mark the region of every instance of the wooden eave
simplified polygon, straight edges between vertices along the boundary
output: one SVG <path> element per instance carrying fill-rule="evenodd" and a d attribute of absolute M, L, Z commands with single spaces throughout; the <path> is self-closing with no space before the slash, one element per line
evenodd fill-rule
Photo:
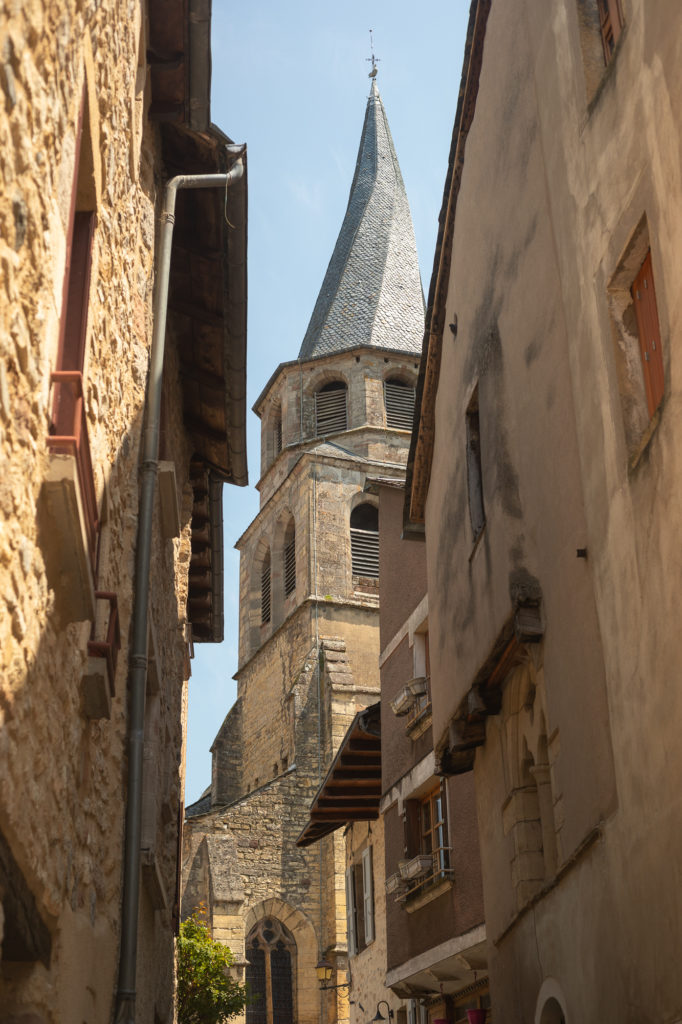
<path fill-rule="evenodd" d="M 378 819 L 381 787 L 380 704 L 376 703 L 356 715 L 347 732 L 320 788 L 314 798 L 310 810 L 310 820 L 297 839 L 297 846 L 306 847 L 352 821 Z"/>
<path fill-rule="evenodd" d="M 175 336 L 180 356 L 185 426 L 201 459 L 225 481 L 244 486 L 248 483 L 246 459 L 246 302 L 247 190 L 246 153 L 243 149 L 244 175 L 225 192 L 221 189 L 185 190 L 178 192 L 169 291 L 169 331 Z M 151 83 L 150 120 L 159 122 L 166 178 L 181 174 L 225 173 L 238 157 L 229 138 L 210 122 L 211 51 L 210 46 L 211 0 L 149 0 L 149 24 L 147 53 Z"/>
<path fill-rule="evenodd" d="M 169 286 L 168 333 L 178 352 L 185 429 L 193 448 L 191 477 L 194 491 L 188 613 L 195 641 L 218 642 L 223 639 L 222 512 L 221 481 L 243 486 L 248 483 L 246 453 L 247 178 L 245 146 L 236 154 L 229 138 L 210 122 L 211 53 L 210 48 L 211 0 L 149 0 L 147 52 L 151 83 L 150 120 L 159 123 L 165 179 L 181 174 L 226 173 L 239 155 L 244 163 L 244 175 L 226 191 L 222 189 L 179 190 L 177 201 Z"/>
<path fill-rule="evenodd" d="M 482 63 L 485 32 L 492 0 L 472 0 L 470 11 L 460 89 L 439 223 L 439 227 L 428 301 L 421 360 L 415 399 L 415 424 L 407 463 L 404 526 L 406 532 L 424 522 L 426 501 L 430 479 L 435 431 L 435 405 L 439 378 L 446 305 L 451 265 L 456 207 L 463 169 L 466 141 L 474 116 Z"/>

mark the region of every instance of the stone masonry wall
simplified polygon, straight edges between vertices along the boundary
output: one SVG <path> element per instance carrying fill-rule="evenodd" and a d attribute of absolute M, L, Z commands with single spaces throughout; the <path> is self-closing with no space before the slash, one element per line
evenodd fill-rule
<path fill-rule="evenodd" d="M 137 466 L 151 327 L 156 194 L 153 176 L 159 153 L 154 131 L 135 132 L 135 86 L 142 21 L 141 5 L 125 0 L 95 2 L 31 0 L 5 6 L 0 16 L 0 164 L 0 260 L 3 301 L 0 305 L 0 574 L 0 654 L 4 672 L 0 688 L 0 830 L 35 901 L 35 913 L 50 933 L 51 960 L 17 967 L 4 961 L 0 978 L 0 1006 L 10 1014 L 28 1006 L 44 1021 L 109 1022 L 117 962 L 125 774 L 126 683 L 133 561 L 137 529 Z M 57 352 L 79 109 L 86 90 L 84 142 L 93 161 L 89 181 L 96 213 L 84 375 L 87 424 L 98 505 L 106 514 L 98 586 L 117 593 L 122 639 L 110 719 L 87 719 L 81 711 L 81 686 L 90 622 L 65 623 L 47 564 L 61 556 L 40 494 L 48 463 L 46 442 L 51 404 L 50 379 Z M 169 904 L 173 902 L 185 653 L 183 631 L 191 497 L 186 481 L 189 453 L 182 428 L 180 401 L 176 383 L 170 387 L 168 442 L 178 469 L 182 537 L 164 542 L 155 531 L 151 611 L 155 629 L 160 688 L 148 753 L 157 775 L 146 823 Z M 140 964 L 155 963 L 155 971 L 140 971 L 138 1020 L 171 1019 L 173 947 L 169 913 L 155 910 L 146 884 L 142 894 Z"/>
<path fill-rule="evenodd" d="M 302 448 L 310 450 L 316 438 L 315 392 L 332 380 L 343 380 L 347 386 L 348 431 L 332 439 L 354 453 L 382 461 L 406 462 L 410 436 L 409 431 L 387 430 L 383 389 L 383 380 L 397 378 L 416 385 L 418 362 L 413 356 L 377 353 L 366 349 L 311 361 L 283 369 L 271 387 L 258 410 L 261 420 L 261 480 L 259 485 L 262 508 L 287 477 L 299 457 Z M 275 422 L 282 417 L 282 454 L 276 459 L 273 438 Z"/>

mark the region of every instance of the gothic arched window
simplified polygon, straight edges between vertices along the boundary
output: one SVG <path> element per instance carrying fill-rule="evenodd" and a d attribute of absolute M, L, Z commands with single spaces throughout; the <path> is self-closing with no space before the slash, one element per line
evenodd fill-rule
<path fill-rule="evenodd" d="M 337 380 L 324 385 L 315 395 L 316 424 L 316 436 L 322 436 L 345 431 L 347 427 L 347 388 L 345 383 Z"/>
<path fill-rule="evenodd" d="M 378 511 L 376 507 L 368 503 L 363 503 L 352 510 L 350 518 L 350 530 L 352 569 L 352 575 L 379 578 L 379 552 Z"/>
<path fill-rule="evenodd" d="M 386 426 L 390 428 L 408 430 L 412 430 L 414 413 L 415 395 L 415 387 L 399 379 L 389 379 L 384 381 L 384 399 L 386 414 Z"/>
<path fill-rule="evenodd" d="M 293 982 L 296 953 L 295 940 L 287 928 L 276 918 L 264 918 L 250 931 L 246 944 L 246 979 L 252 1002 L 246 1007 L 246 1024 L 294 1024 L 294 989 Z"/>

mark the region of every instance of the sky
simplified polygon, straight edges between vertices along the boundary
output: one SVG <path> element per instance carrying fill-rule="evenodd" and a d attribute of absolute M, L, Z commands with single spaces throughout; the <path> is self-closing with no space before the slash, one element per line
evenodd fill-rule
<path fill-rule="evenodd" d="M 279 362 L 296 358 L 343 219 L 355 165 L 370 84 L 370 28 L 379 71 L 377 79 L 411 207 L 425 295 L 428 291 L 459 86 L 469 0 L 343 0 L 339 3 L 305 0 L 250 0 L 240 3 L 212 0 L 212 121 L 237 143 L 248 143 L 248 287 L 247 384 L 249 409 Z M 220 645 L 196 644 L 190 686 L 185 805 L 196 800 L 211 781 L 211 743 L 236 696 L 239 559 L 233 545 L 257 513 L 261 423 L 250 410 L 247 423 L 249 487 L 224 486 L 225 588 L 225 641 Z"/>

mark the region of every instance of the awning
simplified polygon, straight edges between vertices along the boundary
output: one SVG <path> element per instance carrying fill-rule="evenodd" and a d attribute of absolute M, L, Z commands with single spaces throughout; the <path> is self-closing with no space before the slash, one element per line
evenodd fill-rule
<path fill-rule="evenodd" d="M 310 811 L 310 821 L 297 839 L 297 845 L 303 847 L 308 846 L 342 826 L 354 821 L 375 820 L 379 817 L 379 807 L 381 795 L 381 766 L 380 705 L 378 702 L 355 715 L 321 786 L 313 800 Z"/>

